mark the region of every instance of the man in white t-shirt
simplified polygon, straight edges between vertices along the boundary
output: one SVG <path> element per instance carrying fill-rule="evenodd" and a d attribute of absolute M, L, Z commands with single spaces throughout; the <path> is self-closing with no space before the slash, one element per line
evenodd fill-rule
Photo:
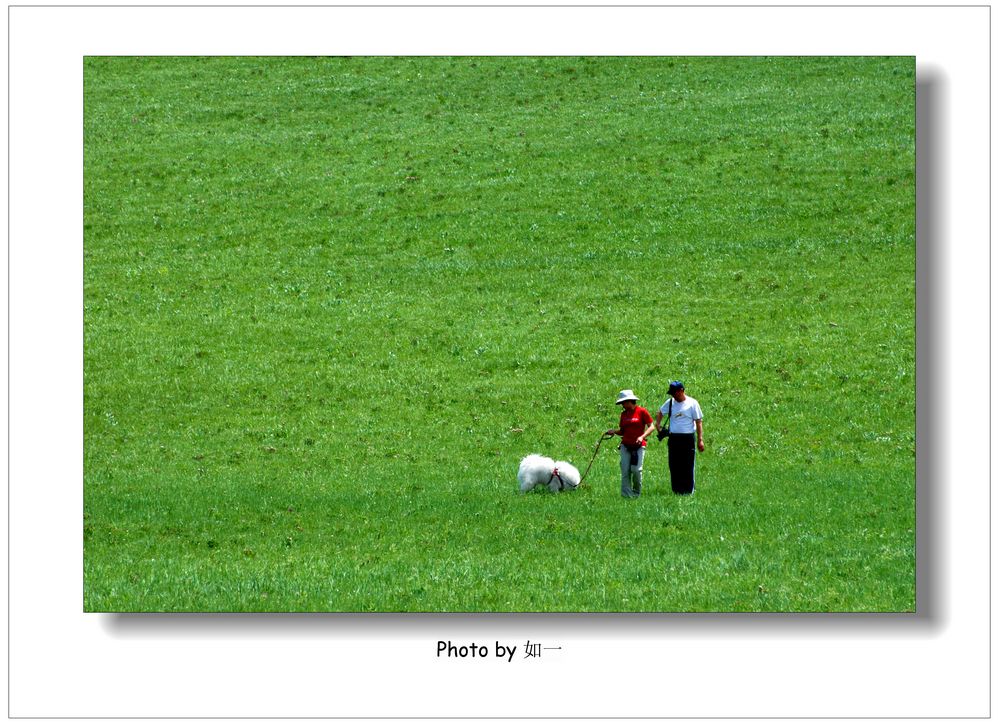
<path fill-rule="evenodd" d="M 670 399 L 662 405 L 655 418 L 655 424 L 660 440 L 668 434 L 668 451 L 671 486 L 674 493 L 681 494 L 690 494 L 694 492 L 695 432 L 697 449 L 702 452 L 706 449 L 703 440 L 703 416 L 699 403 L 694 398 L 686 396 L 682 381 L 672 381 L 669 386 Z M 663 417 L 667 415 L 668 429 L 664 430 L 662 425 Z"/>

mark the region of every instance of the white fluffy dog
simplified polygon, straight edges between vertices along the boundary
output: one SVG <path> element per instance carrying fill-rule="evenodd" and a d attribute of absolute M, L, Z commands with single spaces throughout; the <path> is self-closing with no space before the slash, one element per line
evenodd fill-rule
<path fill-rule="evenodd" d="M 524 457 L 520 464 L 517 476 L 521 492 L 527 492 L 538 486 L 545 486 L 554 493 L 564 490 L 573 490 L 578 487 L 581 477 L 577 468 L 565 461 L 555 461 L 550 458 L 535 453 Z"/>

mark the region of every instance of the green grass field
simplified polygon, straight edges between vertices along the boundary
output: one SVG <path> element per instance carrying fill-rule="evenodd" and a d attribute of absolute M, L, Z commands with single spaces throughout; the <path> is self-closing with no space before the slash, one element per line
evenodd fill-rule
<path fill-rule="evenodd" d="M 915 326 L 914 58 L 97 58 L 84 62 L 85 230 L 84 609 L 93 611 L 912 611 L 915 606 L 914 330 Z M 586 465 L 601 432 L 617 424 L 617 391 L 631 387 L 654 412 L 671 378 L 681 378 L 704 408 L 707 451 L 697 459 L 698 493 L 683 499 L 670 494 L 665 445 L 650 442 L 641 499 L 621 499 L 617 452 L 605 442 L 583 489 L 570 494 L 518 494 L 515 476 L 520 457 L 534 451 Z"/>

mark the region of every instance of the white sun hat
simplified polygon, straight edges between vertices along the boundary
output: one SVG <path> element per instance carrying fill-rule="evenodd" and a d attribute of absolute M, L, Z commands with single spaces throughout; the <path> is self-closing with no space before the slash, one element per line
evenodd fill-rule
<path fill-rule="evenodd" d="M 639 398 L 637 398 L 631 389 L 625 389 L 627 390 L 622 390 L 619 394 L 615 404 L 620 404 L 624 402 L 629 400 L 638 401 Z"/>

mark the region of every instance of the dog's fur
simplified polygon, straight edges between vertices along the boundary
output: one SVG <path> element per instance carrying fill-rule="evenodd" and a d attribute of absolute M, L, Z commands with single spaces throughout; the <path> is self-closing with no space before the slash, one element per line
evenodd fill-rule
<path fill-rule="evenodd" d="M 520 463 L 517 477 L 521 492 L 527 492 L 538 486 L 546 486 L 553 492 L 576 489 L 580 483 L 581 476 L 578 469 L 566 461 L 555 461 L 551 458 L 536 454 L 532 454 L 525 457 Z M 558 476 L 551 475 L 557 468 Z"/>

